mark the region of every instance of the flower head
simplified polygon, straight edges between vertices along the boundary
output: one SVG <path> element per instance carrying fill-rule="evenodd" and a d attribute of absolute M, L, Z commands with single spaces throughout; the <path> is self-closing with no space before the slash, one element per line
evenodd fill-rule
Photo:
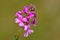
<path fill-rule="evenodd" d="M 22 27 L 24 29 L 25 33 L 24 32 L 24 37 L 28 37 L 28 34 L 32 34 L 33 33 L 33 29 L 32 31 L 30 27 L 31 27 L 31 25 L 32 23 L 35 27 L 36 25 L 36 13 L 33 11 L 35 11 L 35 7 L 31 5 L 27 5 L 29 6 L 24 6 L 23 10 L 16 12 L 17 19 L 16 17 L 15 22 L 16 23 L 18 23 L 20 27 Z M 26 16 L 21 15 L 23 14 L 26 14 Z M 32 19 L 33 18 L 33 20 L 29 20 Z"/>

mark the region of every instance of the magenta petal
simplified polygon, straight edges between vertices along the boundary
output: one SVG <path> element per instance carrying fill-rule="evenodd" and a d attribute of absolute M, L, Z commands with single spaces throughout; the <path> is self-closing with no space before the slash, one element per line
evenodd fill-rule
<path fill-rule="evenodd" d="M 29 12 L 28 15 L 29 18 L 35 17 L 34 16 L 33 12 Z"/>
<path fill-rule="evenodd" d="M 27 18 L 23 18 L 22 21 L 27 22 Z"/>
<path fill-rule="evenodd" d="M 36 18 L 36 13 L 34 12 L 31 13 L 35 16 L 33 17 Z"/>
<path fill-rule="evenodd" d="M 24 10 L 22 11 L 27 12 L 28 12 L 28 6 L 24 6 Z"/>
<path fill-rule="evenodd" d="M 34 18 L 31 22 L 35 27 L 36 25 L 36 18 Z"/>
<path fill-rule="evenodd" d="M 16 16 L 19 16 L 20 15 L 17 11 L 16 14 Z"/>
<path fill-rule="evenodd" d="M 17 17 L 21 18 L 24 16 L 20 15 Z"/>
<path fill-rule="evenodd" d="M 32 34 L 34 31 L 30 29 L 28 30 L 29 34 Z"/>
<path fill-rule="evenodd" d="M 32 18 L 34 15 L 33 14 L 29 14 L 29 18 Z"/>
<path fill-rule="evenodd" d="M 18 13 L 16 13 L 16 16 L 18 16 L 18 18 L 22 18 L 23 16 Z"/>
<path fill-rule="evenodd" d="M 24 35 L 24 37 L 28 37 L 28 32 L 25 32 Z"/>
<path fill-rule="evenodd" d="M 20 21 L 19 26 L 24 26 L 24 24 L 25 23 L 21 22 Z"/>
<path fill-rule="evenodd" d="M 33 17 L 36 18 L 36 13 L 34 12 L 29 12 L 28 15 L 31 19 Z"/>
<path fill-rule="evenodd" d="M 23 11 L 18 11 L 18 13 L 22 15 Z"/>

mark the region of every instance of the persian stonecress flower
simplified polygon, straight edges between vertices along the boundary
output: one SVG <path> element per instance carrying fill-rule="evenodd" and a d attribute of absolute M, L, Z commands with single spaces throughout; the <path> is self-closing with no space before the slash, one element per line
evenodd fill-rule
<path fill-rule="evenodd" d="M 17 18 L 15 18 L 15 23 L 18 23 L 20 27 L 24 29 L 25 33 L 24 32 L 24 37 L 28 37 L 28 34 L 32 34 L 34 32 L 31 28 L 31 24 L 34 26 L 36 26 L 36 15 L 35 10 L 35 6 L 29 5 L 28 6 L 24 6 L 23 10 L 21 10 L 17 12 L 16 13 Z M 26 14 L 24 17 L 23 14 Z M 32 19 L 32 20 L 31 21 L 31 19 Z"/>

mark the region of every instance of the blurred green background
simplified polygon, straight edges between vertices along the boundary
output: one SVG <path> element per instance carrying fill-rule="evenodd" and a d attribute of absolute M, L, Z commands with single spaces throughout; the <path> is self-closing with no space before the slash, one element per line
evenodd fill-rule
<path fill-rule="evenodd" d="M 15 22 L 15 14 L 18 10 L 22 10 L 25 5 L 32 4 L 36 5 L 36 9 L 37 21 L 37 26 L 36 27 L 32 27 L 32 28 L 35 32 L 33 34 L 29 35 L 29 37 L 28 38 L 24 38 L 23 33 L 23 31 L 20 31 L 19 34 L 19 40 L 60 40 L 60 0 L 0 0 L 0 40 L 13 40 L 14 38 L 14 36 L 19 29 L 18 23 L 17 25 Z M 20 30 L 21 30 L 21 29 L 20 28 Z"/>

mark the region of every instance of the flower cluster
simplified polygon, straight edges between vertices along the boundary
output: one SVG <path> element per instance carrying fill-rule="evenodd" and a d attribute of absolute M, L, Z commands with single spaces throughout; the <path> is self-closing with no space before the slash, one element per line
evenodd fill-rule
<path fill-rule="evenodd" d="M 16 13 L 17 18 L 15 18 L 15 23 L 18 23 L 20 27 L 24 29 L 25 33 L 24 32 L 24 37 L 28 37 L 28 34 L 30 34 L 34 32 L 30 27 L 32 23 L 33 26 L 36 26 L 36 15 L 35 10 L 35 6 L 31 5 L 27 5 L 29 6 L 24 6 L 23 10 L 21 10 L 17 12 Z M 25 14 L 25 16 L 22 15 Z"/>

